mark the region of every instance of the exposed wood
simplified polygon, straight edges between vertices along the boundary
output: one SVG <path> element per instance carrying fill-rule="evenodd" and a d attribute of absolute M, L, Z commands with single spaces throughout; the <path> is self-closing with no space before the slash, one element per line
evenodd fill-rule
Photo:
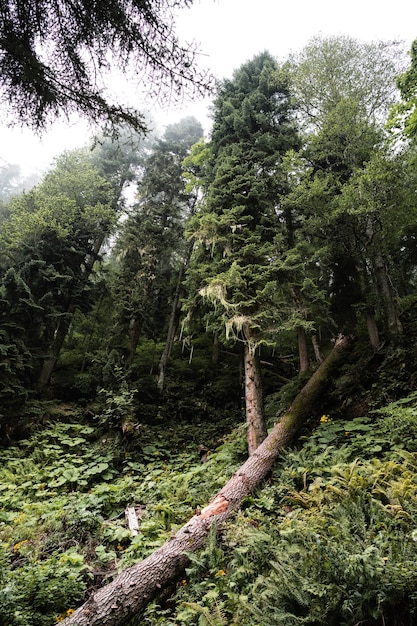
<path fill-rule="evenodd" d="M 289 409 L 279 420 L 269 435 L 207 506 L 195 515 L 163 545 L 145 559 L 120 573 L 115 580 L 96 592 L 70 617 L 61 622 L 63 626 L 120 626 L 143 609 L 169 583 L 175 581 L 189 562 L 188 553 L 195 551 L 202 546 L 213 523 L 220 525 L 240 506 L 242 501 L 268 474 L 281 450 L 289 445 L 311 411 L 312 407 L 326 387 L 330 372 L 351 344 L 350 338 L 341 336 L 336 341 L 333 349 L 297 396 Z"/>
<path fill-rule="evenodd" d="M 254 452 L 266 437 L 267 433 L 264 416 L 262 384 L 260 370 L 261 372 L 259 357 L 254 353 L 245 344 L 244 357 L 245 389 L 246 419 L 247 425 L 248 450 L 250 455 Z"/>

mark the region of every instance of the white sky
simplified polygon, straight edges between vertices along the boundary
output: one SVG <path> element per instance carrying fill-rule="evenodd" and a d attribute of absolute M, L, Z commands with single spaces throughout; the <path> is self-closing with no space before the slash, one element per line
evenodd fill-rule
<path fill-rule="evenodd" d="M 399 39 L 404 41 L 407 51 L 417 36 L 417 3 L 413 0 L 398 0 L 394 3 L 377 0 L 353 0 L 341 2 L 337 0 L 194 0 L 194 6 L 178 14 L 176 31 L 183 42 L 199 41 L 202 53 L 201 65 L 210 67 L 218 78 L 230 77 L 234 70 L 261 51 L 267 50 L 279 60 L 284 60 L 290 52 L 302 49 L 313 35 L 349 35 L 362 41 Z M 89 141 L 88 129 L 84 123 L 75 120 L 71 123 L 58 121 L 40 139 L 27 130 L 0 128 L 0 167 L 3 162 L 20 163 L 25 173 L 47 168 L 55 157 L 65 150 L 83 146 Z M 186 115 L 194 115 L 207 127 L 208 123 L 206 114 L 210 100 L 161 112 L 147 103 L 152 115 L 162 124 L 176 122 Z"/>

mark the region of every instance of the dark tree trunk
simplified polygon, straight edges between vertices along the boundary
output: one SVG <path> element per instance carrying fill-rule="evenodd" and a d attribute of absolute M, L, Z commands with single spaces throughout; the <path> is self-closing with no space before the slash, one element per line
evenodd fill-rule
<path fill-rule="evenodd" d="M 76 309 L 73 301 L 71 301 L 65 313 L 62 317 L 59 322 L 52 341 L 48 348 L 48 353 L 44 360 L 36 385 L 38 391 L 42 391 L 49 383 L 62 349 Z M 94 264 L 97 259 L 104 241 L 104 236 L 101 236 L 95 241 L 93 249 L 87 257 L 85 261 L 84 283 L 86 284 L 93 269 Z"/>
<path fill-rule="evenodd" d="M 373 348 L 378 349 L 380 346 L 380 341 L 378 329 L 373 313 L 368 312 L 366 316 L 366 323 L 370 342 Z"/>
<path fill-rule="evenodd" d="M 310 368 L 310 362 L 309 358 L 307 345 L 306 334 L 304 328 L 298 325 L 297 330 L 297 335 L 299 358 L 299 371 L 302 373 L 308 371 Z"/>
<path fill-rule="evenodd" d="M 254 353 L 245 344 L 244 355 L 245 387 L 245 398 L 248 446 L 248 451 L 251 456 L 266 437 L 267 433 L 264 416 L 263 397 L 261 374 L 261 369 L 259 357 Z"/>
<path fill-rule="evenodd" d="M 185 258 L 179 272 L 176 288 L 172 305 L 166 344 L 159 363 L 159 372 L 157 384 L 159 391 L 163 393 L 165 382 L 165 377 L 167 364 L 172 351 L 175 335 L 179 322 L 181 310 L 181 305 L 180 301 L 181 297 L 181 289 L 184 273 L 188 267 L 194 245 L 192 241 L 187 248 Z M 194 207 L 192 207 L 191 214 L 192 216 L 194 212 Z"/>
<path fill-rule="evenodd" d="M 176 580 L 189 562 L 188 553 L 193 552 L 202 546 L 213 523 L 222 524 L 239 507 L 242 501 L 268 474 L 281 450 L 290 444 L 305 420 L 310 415 L 312 407 L 325 389 L 331 369 L 346 351 L 351 343 L 349 338 L 339 337 L 336 341 L 334 348 L 295 399 L 288 411 L 279 420 L 270 434 L 234 475 L 207 507 L 193 517 L 169 540 L 144 560 L 120 573 L 115 580 L 93 594 L 85 604 L 75 611 L 73 615 L 62 622 L 62 626 L 120 626 L 144 608 L 167 584 Z"/>
<path fill-rule="evenodd" d="M 48 348 L 48 353 L 44 360 L 37 380 L 36 387 L 39 392 L 45 389 L 49 383 L 59 357 L 70 326 L 71 320 L 74 312 L 72 307 L 70 307 L 66 315 L 62 316 L 55 331 L 53 339 Z"/>
<path fill-rule="evenodd" d="M 126 348 L 125 367 L 128 368 L 133 363 L 137 347 L 139 340 L 141 329 L 141 320 L 136 317 L 131 320 L 129 325 L 127 339 Z"/>
<path fill-rule="evenodd" d="M 390 337 L 395 342 L 402 336 L 403 332 L 402 324 L 399 318 L 399 314 L 395 296 L 392 288 L 385 261 L 379 252 L 375 257 L 374 268 L 378 291 L 383 304 L 385 316 Z"/>

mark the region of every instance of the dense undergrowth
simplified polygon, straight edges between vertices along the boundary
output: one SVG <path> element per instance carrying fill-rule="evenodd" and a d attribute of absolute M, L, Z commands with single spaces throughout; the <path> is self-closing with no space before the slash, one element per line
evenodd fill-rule
<path fill-rule="evenodd" d="M 267 482 L 245 502 L 237 515 L 218 533 L 212 533 L 205 548 L 191 557 L 191 563 L 176 586 L 132 621 L 132 625 L 267 625 L 326 624 L 335 625 L 374 624 L 406 625 L 414 623 L 417 609 L 417 476 L 417 394 L 412 394 L 377 411 L 348 420 L 324 414 L 311 433 L 303 438 L 295 449 L 284 452 Z M 223 438 L 217 425 L 172 423 L 171 428 L 143 427 L 129 439 L 104 431 L 72 406 L 49 410 L 48 423 L 38 428 L 27 439 L 0 451 L 0 625 L 5 626 L 44 626 L 59 622 L 84 600 L 88 592 L 110 581 L 116 572 L 145 557 L 213 496 L 245 458 L 245 432 L 239 427 Z M 140 533 L 133 538 L 123 516 L 126 506 L 136 506 L 141 516 Z M 206 464 L 201 464 L 196 450 L 203 439 L 214 449 Z M 232 423 L 223 425 L 224 431 L 232 429 Z"/>

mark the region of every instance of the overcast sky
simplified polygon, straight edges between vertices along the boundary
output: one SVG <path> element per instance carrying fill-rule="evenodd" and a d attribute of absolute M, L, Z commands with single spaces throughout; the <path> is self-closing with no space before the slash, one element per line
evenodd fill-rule
<path fill-rule="evenodd" d="M 235 69 L 259 52 L 267 50 L 282 62 L 290 52 L 302 49 L 313 35 L 349 35 L 362 41 L 399 39 L 404 41 L 407 51 L 417 36 L 417 5 L 414 0 L 398 0 L 394 3 L 384 3 L 379 0 L 351 0 L 347 3 L 331 0 L 195 0 L 192 7 L 179 13 L 177 19 L 177 33 L 183 42 L 199 41 L 202 53 L 201 65 L 209 67 L 218 78 L 230 77 Z M 88 140 L 88 130 L 84 123 L 74 122 L 56 123 L 40 140 L 27 130 L 0 128 L 0 167 L 3 162 L 19 163 L 26 173 L 49 166 L 54 158 L 65 150 L 85 145 Z M 207 128 L 209 123 L 206 114 L 209 100 L 192 106 L 187 104 L 181 109 L 177 106 L 162 112 L 148 103 L 152 116 L 162 124 L 179 121 L 184 115 L 194 114 Z"/>

